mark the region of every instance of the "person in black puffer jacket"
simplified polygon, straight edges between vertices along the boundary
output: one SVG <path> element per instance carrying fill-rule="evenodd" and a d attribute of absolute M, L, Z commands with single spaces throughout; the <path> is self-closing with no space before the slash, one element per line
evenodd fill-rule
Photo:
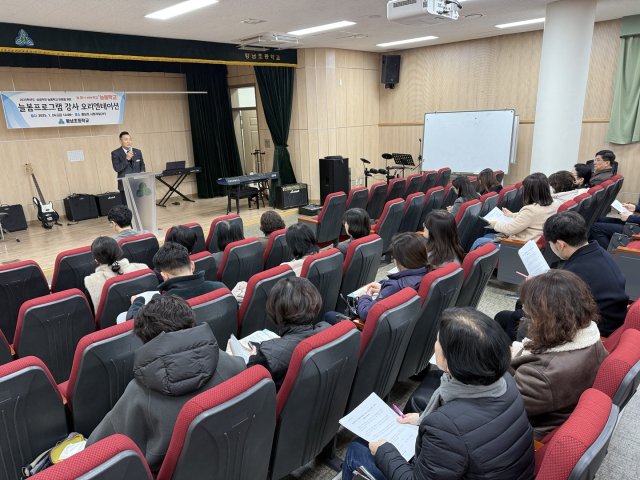
<path fill-rule="evenodd" d="M 288 277 L 279 281 L 272 289 L 267 300 L 266 309 L 267 315 L 272 322 L 279 327 L 279 334 L 281 338 L 269 340 L 261 343 L 258 347 L 253 347 L 247 366 L 262 365 L 269 371 L 276 385 L 276 389 L 280 388 L 286 376 L 293 353 L 298 344 L 307 338 L 330 327 L 326 322 L 320 322 L 314 326 L 313 322 L 319 312 L 322 305 L 322 299 L 316 287 L 306 278 Z"/>
<path fill-rule="evenodd" d="M 441 480 L 446 479 L 529 480 L 534 478 L 533 431 L 528 421 L 523 401 L 513 379 L 507 372 L 511 358 L 508 338 L 497 322 L 472 308 L 453 308 L 444 311 L 441 317 L 441 326 L 435 348 L 437 364 L 444 372 L 440 385 L 421 414 L 413 413 L 397 419 L 398 423 L 410 423 L 419 426 L 414 458 L 408 463 L 393 445 L 385 440 L 368 443 L 357 438 L 348 448 L 343 466 L 342 480 L 351 480 L 354 470 L 363 465 L 378 480 Z"/>

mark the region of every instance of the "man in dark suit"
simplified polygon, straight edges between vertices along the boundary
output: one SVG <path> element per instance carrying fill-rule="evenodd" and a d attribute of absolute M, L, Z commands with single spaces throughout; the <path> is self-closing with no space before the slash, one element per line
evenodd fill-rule
<path fill-rule="evenodd" d="M 132 148 L 132 138 L 128 132 L 122 131 L 119 136 L 121 147 L 111 152 L 111 157 L 113 168 L 118 174 L 119 179 L 128 174 L 145 172 L 146 171 L 142 153 L 139 149 Z M 126 198 L 122 181 L 118 179 L 118 186 L 121 196 L 123 205 L 127 205 Z"/>

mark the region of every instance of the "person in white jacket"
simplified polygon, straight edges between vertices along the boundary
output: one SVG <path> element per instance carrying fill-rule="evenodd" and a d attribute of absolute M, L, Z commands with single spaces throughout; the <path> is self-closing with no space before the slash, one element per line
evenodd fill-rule
<path fill-rule="evenodd" d="M 588 191 L 588 188 L 576 188 L 578 187 L 571 172 L 567 171 L 559 171 L 550 175 L 548 179 L 550 184 L 552 197 L 554 201 L 560 204 L 572 200 L 579 195 Z"/>

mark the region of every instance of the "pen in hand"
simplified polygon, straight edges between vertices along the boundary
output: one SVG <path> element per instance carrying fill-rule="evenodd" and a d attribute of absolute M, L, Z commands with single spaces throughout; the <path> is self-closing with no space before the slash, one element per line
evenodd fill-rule
<path fill-rule="evenodd" d="M 394 404 L 393 403 L 393 408 L 396 412 L 399 415 L 403 418 L 407 418 L 406 417 L 398 407 Z"/>

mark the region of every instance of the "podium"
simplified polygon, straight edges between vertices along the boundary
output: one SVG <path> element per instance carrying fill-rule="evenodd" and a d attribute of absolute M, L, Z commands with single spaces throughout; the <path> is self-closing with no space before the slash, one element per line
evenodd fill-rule
<path fill-rule="evenodd" d="M 156 186 L 155 182 L 156 176 L 161 172 L 143 172 L 125 175 L 122 181 L 128 206 L 131 210 L 133 215 L 132 220 L 132 225 L 133 229 L 139 231 L 145 230 L 157 236 L 158 231 L 157 226 L 156 203 Z"/>

